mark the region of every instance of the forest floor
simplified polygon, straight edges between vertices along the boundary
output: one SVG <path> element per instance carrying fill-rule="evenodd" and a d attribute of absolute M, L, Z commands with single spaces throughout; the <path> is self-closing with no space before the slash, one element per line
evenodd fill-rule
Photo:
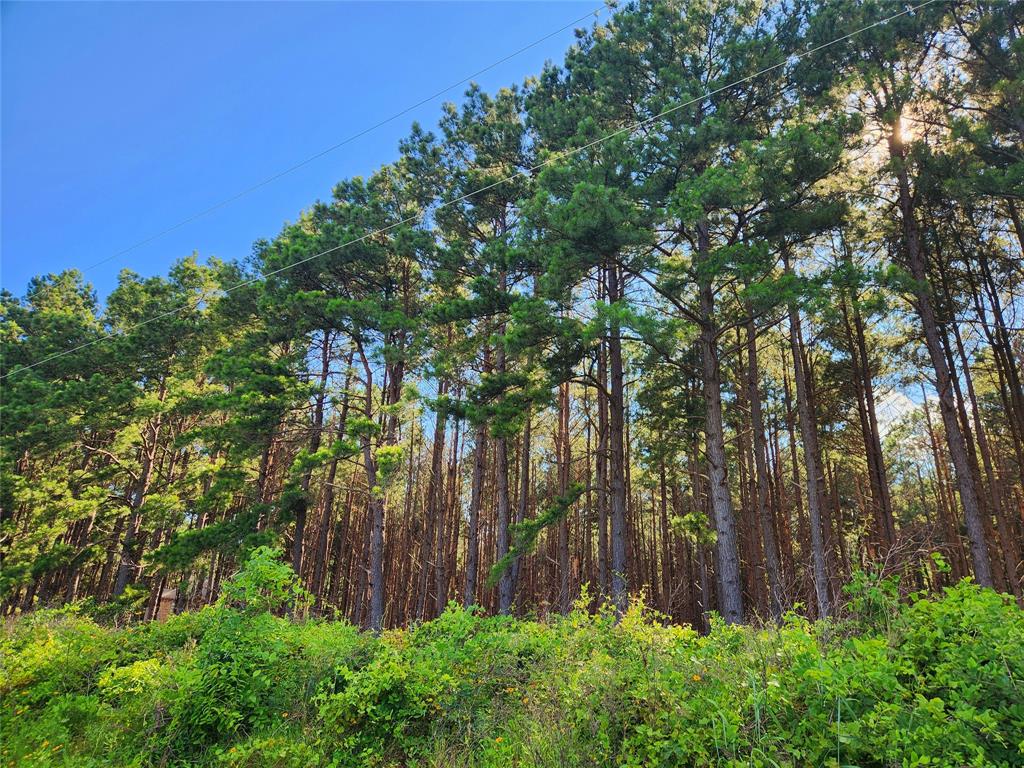
<path fill-rule="evenodd" d="M 1024 766 L 1024 613 L 1008 598 L 964 581 L 935 596 L 898 597 L 894 582 L 860 577 L 848 590 L 842 619 L 813 623 L 794 615 L 773 627 L 728 626 L 715 620 L 708 635 L 665 623 L 638 602 L 618 621 L 611 610 L 592 613 L 582 609 L 542 621 L 487 616 L 452 606 L 440 618 L 409 629 L 370 634 L 343 622 L 282 618 L 289 595 L 244 569 L 217 605 L 162 621 L 110 627 L 86 615 L 88 606 L 37 611 L 10 622 L 0 637 L 3 766 L 371 766 Z"/>

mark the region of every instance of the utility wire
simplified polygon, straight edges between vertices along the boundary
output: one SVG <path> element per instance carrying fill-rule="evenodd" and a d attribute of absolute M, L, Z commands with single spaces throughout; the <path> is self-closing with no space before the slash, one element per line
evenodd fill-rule
<path fill-rule="evenodd" d="M 453 199 L 440 203 L 435 210 L 452 206 L 522 176 L 527 176 L 561 159 L 570 157 L 619 136 L 636 130 L 691 105 L 784 66 L 788 63 L 800 59 L 849 39 L 857 35 L 942 0 L 926 0 L 827 42 L 788 56 L 779 62 L 668 108 L 655 115 L 619 129 L 578 147 L 557 152 L 539 163 Z M 283 272 L 420 219 L 421 214 L 414 214 L 386 226 L 286 265 L 238 283 L 219 292 L 222 296 Z M 122 334 L 129 333 L 143 326 L 186 309 L 198 307 L 207 298 L 203 297 L 196 302 L 191 302 L 161 313 L 124 329 L 120 334 L 112 332 L 58 353 L 52 354 L 34 363 L 17 368 L 1 376 L 0 380 Z"/>
<path fill-rule="evenodd" d="M 86 267 L 83 271 L 88 271 L 111 261 L 176 230 L 240 199 L 366 135 L 379 128 L 384 126 L 460 86 L 470 82 L 477 77 L 514 58 L 545 41 L 573 27 L 591 17 L 596 17 L 605 10 L 603 6 L 584 15 L 448 86 L 356 133 L 246 188 L 241 191 L 181 220 L 170 226 Z"/>

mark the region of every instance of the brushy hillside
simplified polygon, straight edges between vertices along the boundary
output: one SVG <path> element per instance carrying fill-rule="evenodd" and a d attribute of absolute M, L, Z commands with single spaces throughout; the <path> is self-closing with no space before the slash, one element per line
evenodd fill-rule
<path fill-rule="evenodd" d="M 229 585 L 219 605 L 161 622 L 111 629 L 73 610 L 36 612 L 8 625 L 2 640 L 2 754 L 4 766 L 560 766 L 1018 766 L 1024 764 L 1024 613 L 1007 598 L 964 582 L 937 596 L 898 601 L 893 583 L 861 577 L 850 587 L 845 620 L 814 624 L 792 615 L 778 628 L 758 629 L 715 624 L 709 636 L 663 623 L 637 603 L 617 624 L 612 614 L 579 611 L 543 622 L 483 616 L 455 607 L 425 625 L 375 636 L 341 622 L 301 620 L 303 594 L 272 550 L 259 550 Z"/>

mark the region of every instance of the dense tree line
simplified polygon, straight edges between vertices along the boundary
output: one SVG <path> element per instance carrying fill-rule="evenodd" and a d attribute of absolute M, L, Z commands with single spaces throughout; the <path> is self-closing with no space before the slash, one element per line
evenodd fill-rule
<path fill-rule="evenodd" d="M 890 1 L 639 0 L 579 36 L 561 64 L 493 95 L 471 87 L 461 104 L 446 104 L 435 132 L 414 126 L 395 160 L 369 177 L 345 180 L 242 262 L 184 258 L 163 278 L 125 272 L 104 305 L 76 270 L 36 278 L 22 298 L 3 294 L 3 610 L 86 598 L 135 604 L 151 617 L 161 594 L 173 589 L 178 610 L 211 602 L 248 549 L 279 539 L 320 610 L 375 628 L 434 617 L 452 599 L 498 612 L 564 611 L 582 597 L 623 605 L 639 592 L 669 616 L 704 628 L 713 609 L 732 622 L 777 616 L 798 604 L 815 617 L 833 613 L 850 572 L 864 566 L 900 572 L 925 589 L 966 577 L 1021 597 L 1024 539 L 1024 266 L 1024 6 L 1006 0 L 928 3 L 904 14 Z"/>

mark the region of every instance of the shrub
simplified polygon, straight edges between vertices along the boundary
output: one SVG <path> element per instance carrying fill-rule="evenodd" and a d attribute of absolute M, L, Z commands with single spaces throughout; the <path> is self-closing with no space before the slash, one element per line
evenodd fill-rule
<path fill-rule="evenodd" d="M 272 735 L 264 735 L 248 738 L 227 749 L 216 750 L 214 764 L 226 768 L 314 768 L 322 763 L 320 754 L 315 748 L 303 740 L 302 734 L 287 730 L 282 730 Z"/>
<path fill-rule="evenodd" d="M 93 620 L 62 612 L 40 611 L 18 622 L 0 647 L 4 664 L 0 667 L 0 697 L 16 696 L 22 705 L 31 706 L 42 704 L 67 693 L 89 691 L 103 667 L 116 659 L 122 636 L 112 630 L 99 626 Z"/>
<path fill-rule="evenodd" d="M 296 625 L 271 613 L 301 606 L 306 596 L 291 568 L 280 560 L 280 551 L 267 547 L 259 547 L 253 551 L 238 574 L 224 585 L 223 594 L 198 644 L 193 662 L 179 670 L 177 689 L 170 703 L 169 747 L 176 754 L 191 756 L 199 755 L 210 746 L 274 723 L 303 692 L 296 662 L 299 652 Z"/>
<path fill-rule="evenodd" d="M 411 664 L 408 653 L 393 642 L 384 641 L 379 644 L 373 658 L 363 667 L 355 669 L 342 665 L 337 668 L 333 677 L 324 683 L 315 701 L 323 727 L 323 743 L 331 752 L 336 763 L 355 766 L 384 765 L 394 761 L 422 756 L 428 748 L 429 718 L 440 710 L 449 690 L 449 678 L 439 665 Z"/>
<path fill-rule="evenodd" d="M 932 598 L 916 595 L 901 604 L 888 584 L 867 578 L 854 584 L 844 620 L 815 623 L 790 615 L 781 626 L 758 629 L 714 623 L 707 637 L 667 623 L 638 602 L 619 621 L 610 610 L 577 611 L 542 623 L 482 615 L 453 605 L 432 623 L 376 636 L 339 622 L 294 620 L 301 597 L 288 568 L 273 550 L 258 552 L 232 581 L 219 605 L 166 622 L 112 630 L 73 611 L 44 611 L 18 619 L 1 637 L 0 757 L 6 766 L 223 766 L 261 768 L 303 766 L 461 766 L 483 768 L 523 766 L 680 766 L 981 766 L 1003 768 L 1024 764 L 1024 614 L 1010 599 L 965 581 Z"/>

